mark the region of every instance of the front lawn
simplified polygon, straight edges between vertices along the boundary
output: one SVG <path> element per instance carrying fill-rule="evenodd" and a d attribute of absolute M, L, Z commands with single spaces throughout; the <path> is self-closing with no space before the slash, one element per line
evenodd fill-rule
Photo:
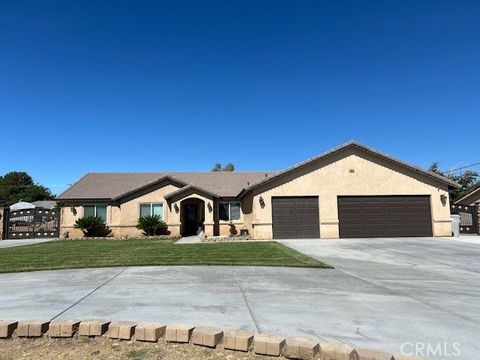
<path fill-rule="evenodd" d="M 63 240 L 31 245 L 0 249 L 0 272 L 14 272 L 59 269 L 124 266 L 171 265 L 235 265 L 258 266 L 280 266 L 299 267 L 332 268 L 325 264 L 280 244 L 275 242 L 249 242 L 227 243 L 193 244 L 175 244 L 169 240 L 150 239 L 118 240 L 87 239 L 89 240 Z"/>

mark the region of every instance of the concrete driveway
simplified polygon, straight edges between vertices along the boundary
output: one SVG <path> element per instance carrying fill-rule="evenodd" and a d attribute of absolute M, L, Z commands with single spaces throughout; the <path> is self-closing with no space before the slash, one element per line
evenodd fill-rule
<path fill-rule="evenodd" d="M 46 242 L 53 241 L 57 239 L 24 239 L 16 240 L 18 239 L 14 240 L 0 240 L 0 249 L 2 248 L 15 247 L 19 246 L 28 245 Z"/>
<path fill-rule="evenodd" d="M 378 347 L 396 353 L 413 351 L 416 344 L 434 347 L 436 355 L 427 358 L 451 359 L 459 346 L 461 353 L 460 359 L 477 359 L 480 348 L 477 339 L 480 332 L 480 245 L 446 239 L 424 239 L 307 240 L 281 241 L 285 244 L 335 266 L 336 270 L 262 267 L 140 267 L 51 271 L 10 274 L 0 274 L 0 318 L 26 319 L 31 318 L 87 318 L 96 317 L 142 321 L 185 322 L 230 328 L 243 328 L 255 331 L 304 336 L 320 339 L 341 341 L 356 346 Z"/>

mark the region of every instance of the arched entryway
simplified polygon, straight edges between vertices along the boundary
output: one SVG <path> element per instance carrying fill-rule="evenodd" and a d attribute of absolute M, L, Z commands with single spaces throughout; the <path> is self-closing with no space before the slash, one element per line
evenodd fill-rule
<path fill-rule="evenodd" d="M 203 200 L 196 198 L 189 198 L 181 201 L 181 236 L 188 236 L 197 235 L 199 231 L 204 229 L 205 213 L 205 203 Z"/>

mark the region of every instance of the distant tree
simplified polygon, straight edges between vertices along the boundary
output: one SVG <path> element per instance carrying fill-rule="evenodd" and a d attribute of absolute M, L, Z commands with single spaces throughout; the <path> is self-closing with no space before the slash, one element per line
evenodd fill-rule
<path fill-rule="evenodd" d="M 440 169 L 439 162 L 435 162 L 430 166 L 429 171 L 442 175 L 458 183 L 462 186 L 460 189 L 455 189 L 450 191 L 450 199 L 452 202 L 462 197 L 471 191 L 479 187 L 480 187 L 480 182 L 479 173 L 475 171 L 469 170 L 462 171 L 453 173 L 455 172 L 441 171 Z"/>
<path fill-rule="evenodd" d="M 229 163 L 222 167 L 222 164 L 220 163 L 216 163 L 214 167 L 212 168 L 212 172 L 232 172 L 236 169 L 235 168 L 234 164 L 230 163 Z"/>
<path fill-rule="evenodd" d="M 31 176 L 24 172 L 10 172 L 0 177 L 0 203 L 12 204 L 21 200 L 28 202 L 43 200 L 51 200 L 55 197 L 48 188 L 39 184 L 35 184 Z"/>
<path fill-rule="evenodd" d="M 214 167 L 212 168 L 212 172 L 218 172 L 222 171 L 222 167 L 221 163 L 216 163 Z"/>
<path fill-rule="evenodd" d="M 227 172 L 233 172 L 235 170 L 235 166 L 231 163 L 226 164 L 223 168 L 222 171 Z"/>

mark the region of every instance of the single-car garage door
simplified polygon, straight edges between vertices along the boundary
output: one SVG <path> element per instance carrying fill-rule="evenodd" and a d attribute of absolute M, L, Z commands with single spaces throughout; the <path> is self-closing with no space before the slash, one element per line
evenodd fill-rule
<path fill-rule="evenodd" d="M 319 238 L 319 218 L 318 197 L 272 197 L 272 215 L 273 237 L 276 239 L 313 238 Z"/>
<path fill-rule="evenodd" d="M 347 196 L 343 197 L 338 197 L 338 208 L 340 237 L 345 238 L 372 237 L 396 237 L 419 236 L 432 236 L 432 230 L 430 200 L 430 196 Z"/>

